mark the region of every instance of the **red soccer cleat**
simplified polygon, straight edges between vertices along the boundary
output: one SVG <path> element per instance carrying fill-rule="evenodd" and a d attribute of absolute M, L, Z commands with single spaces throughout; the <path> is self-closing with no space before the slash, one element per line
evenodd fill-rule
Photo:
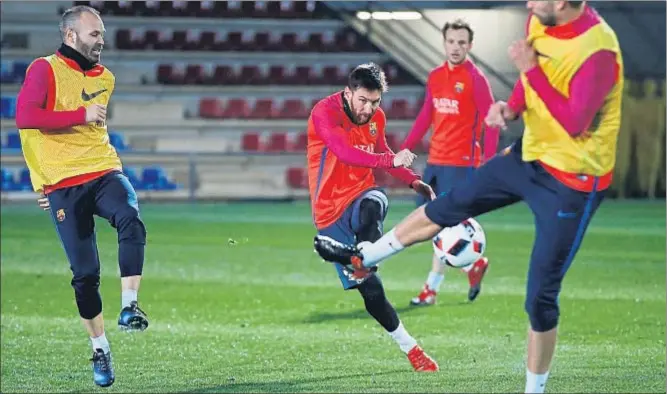
<path fill-rule="evenodd" d="M 427 306 L 435 304 L 436 300 L 437 293 L 433 290 L 429 289 L 428 285 L 426 283 L 418 296 L 411 299 L 410 305 L 417 306 Z"/>
<path fill-rule="evenodd" d="M 415 345 L 407 354 L 407 356 L 415 371 L 420 372 L 435 372 L 439 371 L 439 367 L 437 363 L 427 354 L 423 350 L 419 345 Z"/>
<path fill-rule="evenodd" d="M 481 291 L 481 283 L 484 276 L 489 266 L 489 262 L 487 258 L 483 257 L 476 261 L 473 265 L 472 269 L 468 273 L 468 277 L 470 286 L 468 294 L 468 298 L 471 302 L 475 300 Z"/>

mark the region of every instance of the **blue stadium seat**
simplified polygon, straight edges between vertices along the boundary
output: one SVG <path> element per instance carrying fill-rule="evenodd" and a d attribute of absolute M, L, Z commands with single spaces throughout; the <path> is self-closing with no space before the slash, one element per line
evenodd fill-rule
<path fill-rule="evenodd" d="M 29 65 L 28 63 L 24 62 L 17 62 L 19 61 L 15 62 L 14 61 L 12 73 L 13 75 L 14 83 L 23 83 L 27 69 Z"/>
<path fill-rule="evenodd" d="M 127 176 L 130 182 L 135 189 L 136 190 L 143 190 L 143 185 L 137 174 L 135 169 L 131 167 L 124 167 L 123 169 L 123 173 Z"/>
<path fill-rule="evenodd" d="M 124 136 L 120 133 L 111 131 L 109 133 L 110 142 L 113 147 L 118 151 L 123 151 L 128 149 L 129 147 L 125 142 Z"/>
<path fill-rule="evenodd" d="M 2 61 L 0 64 L 0 83 L 5 84 L 10 84 L 14 83 L 14 72 L 12 62 L 6 61 Z"/>
<path fill-rule="evenodd" d="M 19 181 L 17 185 L 18 186 L 18 190 L 32 190 L 32 185 L 30 176 L 28 168 L 23 168 L 20 173 L 19 177 Z"/>
<path fill-rule="evenodd" d="M 142 182 L 144 187 L 148 190 L 175 190 L 179 186 L 169 181 L 165 172 L 161 167 L 144 167 L 142 175 Z"/>
<path fill-rule="evenodd" d="M 14 174 L 9 170 L 5 168 L 1 168 L 1 175 L 0 190 L 5 191 L 12 191 L 17 190 L 17 186 L 14 179 Z"/>
<path fill-rule="evenodd" d="M 21 149 L 21 142 L 19 134 L 17 130 L 16 132 L 10 132 L 8 135 L 6 144 L 5 148 L 16 149 Z"/>
<path fill-rule="evenodd" d="M 3 96 L 0 99 L 0 117 L 6 119 L 14 119 L 15 117 L 16 106 L 15 97 Z"/>

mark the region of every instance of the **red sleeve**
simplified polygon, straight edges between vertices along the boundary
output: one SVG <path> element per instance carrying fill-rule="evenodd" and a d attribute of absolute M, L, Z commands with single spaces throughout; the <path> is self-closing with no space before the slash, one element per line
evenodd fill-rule
<path fill-rule="evenodd" d="M 311 115 L 315 130 L 318 136 L 322 139 L 329 150 L 340 160 L 345 164 L 362 167 L 379 168 L 383 168 L 387 169 L 393 167 L 394 154 L 389 152 L 380 154 L 370 153 L 355 147 L 349 144 L 342 126 L 335 121 L 336 117 L 340 115 L 322 107 L 315 107 Z"/>
<path fill-rule="evenodd" d="M 423 105 L 408 135 L 400 147 L 400 149 L 408 149 L 412 150 L 418 141 L 422 140 L 425 135 L 431 126 L 432 120 L 432 110 L 433 112 L 432 96 L 427 85 L 425 91 L 425 95 Z"/>
<path fill-rule="evenodd" d="M 471 72 L 473 83 L 473 97 L 478 114 L 478 118 L 483 124 L 490 108 L 494 101 L 490 85 L 488 80 L 478 69 L 472 69 Z M 497 150 L 500 133 L 498 127 L 484 127 L 484 160 L 487 160 L 494 156 Z"/>
<path fill-rule="evenodd" d="M 569 97 L 565 97 L 552 86 L 541 68 L 537 66 L 530 70 L 526 74 L 528 82 L 545 104 L 552 115 L 571 136 L 577 136 L 590 126 L 596 114 L 601 108 L 606 97 L 618 79 L 619 69 L 615 54 L 611 51 L 603 50 L 593 54 L 583 63 L 570 82 Z"/>
<path fill-rule="evenodd" d="M 401 167 L 399 168 L 391 168 L 386 170 L 391 176 L 398 179 L 408 185 L 410 185 L 416 180 L 420 179 L 420 177 L 408 168 Z M 388 152 L 393 154 L 392 150 L 388 145 L 386 139 L 384 129 L 381 134 L 377 140 L 376 145 L 378 152 Z"/>
<path fill-rule="evenodd" d="M 53 111 L 54 77 L 50 64 L 44 59 L 39 59 L 32 63 L 27 71 L 25 79 L 17 98 L 16 119 L 16 124 L 19 129 L 40 129 L 44 131 L 63 129 L 78 125 L 86 124 L 85 119 L 85 107 L 70 111 Z"/>
<path fill-rule="evenodd" d="M 521 114 L 526 109 L 525 92 L 521 79 L 518 79 L 510 96 L 507 103 L 509 107 L 517 116 Z"/>

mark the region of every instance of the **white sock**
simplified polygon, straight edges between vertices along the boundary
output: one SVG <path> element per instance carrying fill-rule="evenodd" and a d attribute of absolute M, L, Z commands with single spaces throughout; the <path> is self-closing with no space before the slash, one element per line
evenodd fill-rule
<path fill-rule="evenodd" d="M 102 349 L 104 352 L 106 354 L 110 352 L 110 346 L 105 334 L 104 332 L 103 334 L 97 337 L 90 337 L 92 343 L 92 347 L 94 352 L 98 349 Z"/>
<path fill-rule="evenodd" d="M 137 301 L 138 291 L 136 290 L 128 289 L 124 289 L 126 290 L 122 290 L 121 299 L 122 297 L 122 308 L 129 307 L 132 301 Z"/>
<path fill-rule="evenodd" d="M 546 382 L 548 378 L 549 372 L 542 374 L 537 374 L 533 373 L 526 368 L 526 380 L 525 393 L 545 393 L 545 388 Z"/>
<path fill-rule="evenodd" d="M 375 266 L 383 260 L 401 251 L 404 247 L 395 236 L 394 229 L 392 229 L 377 241 L 369 245 L 366 245 L 360 250 L 364 260 L 363 262 L 364 266 L 368 268 Z"/>
<path fill-rule="evenodd" d="M 417 345 L 416 341 L 407 331 L 403 325 L 400 321 L 398 328 L 394 331 L 388 334 L 393 338 L 400 348 L 404 353 L 408 353 L 413 347 Z"/>
<path fill-rule="evenodd" d="M 436 272 L 431 271 L 428 276 L 427 281 L 426 283 L 429 289 L 436 292 L 439 292 L 440 287 L 444 279 L 444 274 Z"/>

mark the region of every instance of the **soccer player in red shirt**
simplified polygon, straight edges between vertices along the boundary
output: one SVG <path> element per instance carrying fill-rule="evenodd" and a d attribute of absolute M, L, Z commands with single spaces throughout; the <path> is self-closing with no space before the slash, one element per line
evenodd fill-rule
<path fill-rule="evenodd" d="M 429 74 L 423 106 L 410 132 L 400 148 L 413 149 L 431 127 L 433 131 L 431 136 L 429 156 L 423 179 L 440 195 L 447 193 L 454 184 L 462 182 L 480 165 L 494 156 L 498 146 L 499 132 L 497 127 L 483 127 L 483 120 L 493 102 L 493 97 L 488 80 L 467 55 L 472 46 L 474 32 L 467 22 L 458 19 L 444 25 L 442 30 L 447 61 Z M 434 255 L 432 259 L 432 267 L 421 293 L 410 301 L 411 305 L 422 306 L 433 305 L 444 278 L 446 266 Z M 475 263 L 462 269 L 468 274 L 469 286 L 468 299 L 473 302 L 481 291 L 481 282 L 488 267 L 488 259 L 483 257 Z M 424 204 L 426 200 L 418 198 L 418 205 Z"/>
<path fill-rule="evenodd" d="M 374 242 L 382 236 L 384 219 L 388 208 L 388 200 L 383 191 L 378 188 L 373 175 L 373 168 L 382 168 L 431 200 L 435 196 L 430 186 L 422 182 L 418 176 L 408 169 L 416 156 L 407 149 L 394 154 L 388 146 L 385 137 L 386 116 L 379 107 L 382 94 L 387 88 L 384 72 L 375 64 L 358 65 L 350 74 L 346 88 L 323 99 L 315 105 L 308 122 L 308 138 L 307 151 L 309 186 L 314 223 L 320 235 L 324 235 L 344 243 L 355 244 Z M 360 292 L 368 312 L 389 334 L 407 356 L 415 371 L 438 371 L 438 365 L 421 348 L 400 321 L 395 310 L 386 297 L 382 283 L 375 270 L 365 273 L 349 270 L 339 263 L 334 266 L 345 290 L 356 289 Z"/>

